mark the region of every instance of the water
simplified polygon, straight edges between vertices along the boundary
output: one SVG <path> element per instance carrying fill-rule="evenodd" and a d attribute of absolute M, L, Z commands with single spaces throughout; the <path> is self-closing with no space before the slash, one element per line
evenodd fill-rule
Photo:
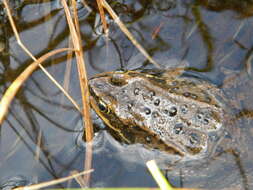
<path fill-rule="evenodd" d="M 228 93 L 234 101 L 232 103 L 236 111 L 236 134 L 239 138 L 241 146 L 236 150 L 225 152 L 218 157 L 205 162 L 201 166 L 195 167 L 193 163 L 186 163 L 172 169 L 170 163 L 162 156 L 159 162 L 171 183 L 178 187 L 194 187 L 210 189 L 216 188 L 225 189 L 232 187 L 239 189 L 251 189 L 253 174 L 251 157 L 253 152 L 252 147 L 252 91 L 251 70 L 252 48 L 252 11 L 253 2 L 228 0 L 224 1 L 165 0 L 155 1 L 133 1 L 129 0 L 113 2 L 112 6 L 132 33 L 151 55 L 166 67 L 175 66 L 184 61 L 193 73 L 199 73 L 212 82 L 222 87 L 230 85 Z M 9 113 L 1 127 L 0 146 L 0 186 L 7 187 L 6 183 L 12 185 L 36 183 L 68 175 L 70 171 L 83 169 L 85 151 L 81 145 L 76 146 L 76 137 L 81 131 L 80 115 L 74 107 L 45 75 L 42 71 L 37 69 L 19 91 L 13 102 Z M 109 17 L 110 37 L 108 41 L 101 33 L 101 25 L 98 21 L 96 4 L 90 0 L 91 13 L 83 5 L 78 4 L 80 21 L 87 70 L 89 78 L 97 73 L 119 69 L 154 68 L 152 65 L 146 64 L 145 59 Z M 105 130 L 101 130 L 95 137 L 93 159 L 93 167 L 96 171 L 92 174 L 91 187 L 104 187 L 143 186 L 152 187 L 156 186 L 144 164 L 149 158 L 157 158 L 157 152 L 153 153 L 138 145 L 122 145 L 112 138 Z M 36 58 L 54 49 L 68 46 L 69 36 L 69 31 L 60 1 L 55 0 L 36 3 L 21 1 L 11 5 L 15 21 L 21 38 L 24 43 Z M 18 45 L 1 6 L 0 15 L 0 91 L 2 95 L 10 84 L 32 61 Z M 70 77 L 66 74 L 66 54 L 61 54 L 43 63 L 47 70 L 62 84 L 67 81 L 68 90 L 73 98 L 81 104 L 81 99 L 76 69 L 75 61 L 71 64 Z M 63 184 L 56 187 L 78 187 L 77 183 L 72 182 L 68 184 Z M 38 140 L 41 136 L 41 142 L 38 146 Z M 39 154 L 39 159 L 35 156 Z"/>

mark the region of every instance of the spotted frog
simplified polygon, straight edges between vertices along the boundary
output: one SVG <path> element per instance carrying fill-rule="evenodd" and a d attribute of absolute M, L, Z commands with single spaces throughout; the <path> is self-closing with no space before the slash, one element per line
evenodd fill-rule
<path fill-rule="evenodd" d="M 116 139 L 126 144 L 138 143 L 142 144 L 153 149 L 157 149 L 181 156 L 194 159 L 208 156 L 213 152 L 216 146 L 225 133 L 225 123 L 229 114 L 227 112 L 223 94 L 220 89 L 206 81 L 194 77 L 190 77 L 179 75 L 175 69 L 167 72 L 155 72 L 157 73 L 132 71 L 122 72 L 109 72 L 100 74 L 90 79 L 89 83 L 92 107 L 109 128 L 109 130 Z"/>

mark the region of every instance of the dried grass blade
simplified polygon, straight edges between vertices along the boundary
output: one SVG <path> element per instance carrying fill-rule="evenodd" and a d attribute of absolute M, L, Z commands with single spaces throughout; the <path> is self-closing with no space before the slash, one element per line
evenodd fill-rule
<path fill-rule="evenodd" d="M 85 121 L 86 131 L 88 130 L 89 131 L 90 130 L 89 136 L 87 137 L 87 141 L 93 140 L 92 139 L 93 135 L 92 131 L 92 123 L 90 117 L 90 108 L 89 99 L 88 80 L 86 75 L 86 71 L 84 61 L 83 53 L 82 48 L 80 44 L 81 43 L 75 28 L 75 26 L 72 20 L 71 15 L 66 2 L 65 0 L 62 0 L 62 2 L 65 12 L 67 20 L 70 30 L 71 36 L 73 41 L 73 45 L 76 50 L 75 52 L 78 66 L 79 78 L 83 83 L 84 84 L 80 84 L 81 91 L 82 95 L 83 105 L 83 112 L 85 117 Z"/>
<path fill-rule="evenodd" d="M 92 164 L 92 145 L 91 141 L 93 137 L 93 129 L 90 114 L 90 104 L 89 97 L 88 82 L 84 60 L 83 50 L 82 47 L 80 31 L 79 24 L 76 7 L 76 1 L 72 0 L 72 2 L 74 13 L 74 19 L 75 25 L 74 25 L 69 9 L 65 0 L 61 0 L 66 14 L 66 16 L 70 30 L 71 36 L 73 40 L 73 44 L 76 49 L 80 49 L 79 50 L 75 52 L 76 56 L 78 72 L 79 76 L 81 92 L 82 96 L 83 109 L 85 125 L 85 131 L 86 141 L 88 142 L 86 147 L 85 162 L 85 170 L 87 170 L 91 168 Z M 87 175 L 85 176 L 84 177 L 84 182 L 86 186 L 89 186 L 90 176 L 91 175 Z"/>
<path fill-rule="evenodd" d="M 102 1 L 100 0 L 96 0 L 97 2 L 97 4 L 98 6 L 101 19 L 104 31 L 105 34 L 108 35 L 108 30 L 107 23 L 105 17 L 104 10 L 102 5 Z"/>
<path fill-rule="evenodd" d="M 74 20 L 79 42 L 80 48 L 80 56 L 77 56 L 77 60 L 79 77 L 81 87 L 83 87 L 82 91 L 83 90 L 86 92 L 88 92 L 88 94 L 84 94 L 84 91 L 82 94 L 83 101 L 88 101 L 84 98 L 88 98 L 89 101 L 88 81 L 87 78 L 85 65 L 84 60 L 83 51 L 82 47 L 80 29 L 79 24 L 77 11 L 76 8 L 76 1 L 74 0 L 72 0 L 72 4 L 74 8 Z M 93 137 L 93 127 L 91 122 L 89 120 L 88 126 L 86 126 L 85 134 L 87 142 L 86 148 L 85 161 L 84 166 L 84 170 L 88 170 L 92 168 L 92 143 L 91 141 Z M 91 176 L 92 175 L 88 174 L 84 176 L 83 177 L 83 181 L 86 186 L 87 187 L 88 187 L 90 183 Z M 84 114 L 86 123 L 87 125 L 87 120 L 90 119 L 90 115 L 88 119 L 87 117 L 87 113 Z M 86 105 L 83 107 L 85 108 L 84 112 L 87 111 L 89 111 L 90 107 L 85 107 Z M 85 80 L 82 80 L 82 76 L 86 77 L 85 78 Z M 90 102 L 88 102 L 88 106 L 90 106 Z"/>
<path fill-rule="evenodd" d="M 93 172 L 93 170 L 86 170 L 88 171 L 84 171 L 77 174 L 71 175 L 67 177 L 65 177 L 58 179 L 46 182 L 45 182 L 38 184 L 22 187 L 19 187 L 12 190 L 32 190 L 44 188 L 49 186 L 54 185 L 65 182 L 66 181 L 71 179 L 76 178 L 82 175 L 85 175 L 89 173 Z"/>
<path fill-rule="evenodd" d="M 125 34 L 129 39 L 149 61 L 157 67 L 160 68 L 162 67 L 147 53 L 147 52 L 141 45 L 134 37 L 127 28 L 117 15 L 106 1 L 107 0 L 101 0 L 103 6 L 109 13 L 115 22 L 117 23 L 119 27 Z"/>
<path fill-rule="evenodd" d="M 68 48 L 64 48 L 56 50 L 55 50 L 48 53 L 39 58 L 39 59 L 28 66 L 15 80 L 9 87 L 6 91 L 0 102 L 0 125 L 8 111 L 9 106 L 14 97 L 19 89 L 26 80 L 38 66 L 40 64 L 48 58 L 56 54 L 63 52 L 72 50 L 73 51 L 75 50 Z"/>

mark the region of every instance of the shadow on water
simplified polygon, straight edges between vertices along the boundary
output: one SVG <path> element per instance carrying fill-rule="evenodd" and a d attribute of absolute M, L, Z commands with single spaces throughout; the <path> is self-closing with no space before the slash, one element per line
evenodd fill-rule
<path fill-rule="evenodd" d="M 210 165 L 203 165 L 201 169 L 182 167 L 178 170 L 168 174 L 168 178 L 178 187 L 223 188 L 232 187 L 235 183 L 241 189 L 248 190 L 252 188 L 250 182 L 253 178 L 253 170 L 250 163 L 253 152 L 252 148 L 253 142 L 251 125 L 253 105 L 250 97 L 252 53 L 253 42 L 252 37 L 252 11 L 253 2 L 245 0 L 240 1 L 232 0 L 221 1 L 217 0 L 188 0 L 128 1 L 110 1 L 112 7 L 117 13 L 128 28 L 151 55 L 160 58 L 161 64 L 170 67 L 171 60 L 185 60 L 188 64 L 187 69 L 200 72 L 216 84 L 230 83 L 238 87 L 227 93 L 232 96 L 236 108 L 241 107 L 233 119 L 243 121 L 243 125 L 237 124 L 242 134 L 237 134 L 246 146 L 239 151 L 232 149 L 226 150 L 210 161 Z M 27 183 L 36 183 L 68 175 L 73 170 L 82 170 L 85 151 L 77 147 L 74 136 L 81 131 L 79 126 L 80 116 L 74 107 L 46 77 L 41 71 L 37 69 L 18 93 L 13 102 L 8 116 L 0 129 L 0 171 L 0 185 L 18 175 L 26 176 Z M 98 20 L 96 4 L 92 1 L 87 1 L 92 11 L 88 12 L 84 6 L 80 6 L 80 23 L 87 68 L 89 76 L 106 71 L 134 68 L 152 69 L 154 67 L 143 59 L 133 45 L 118 28 L 114 21 L 108 17 L 110 32 L 108 40 L 100 33 L 101 25 Z M 37 58 L 51 50 L 62 47 L 67 47 L 69 42 L 69 31 L 60 1 L 20 1 L 12 4 L 13 16 L 24 44 L 30 49 Z M 95 174 L 92 183 L 93 187 L 124 186 L 156 186 L 147 172 L 142 159 L 133 158 L 133 163 L 126 159 L 129 151 L 119 147 L 118 143 L 110 144 L 101 137 L 98 148 L 95 152 L 94 159 Z M 2 95 L 10 84 L 32 61 L 21 49 L 17 44 L 10 27 L 1 3 L 0 4 L 0 90 Z M 62 54 L 42 64 L 61 82 L 64 80 L 67 58 L 67 54 Z M 80 103 L 80 93 L 76 70 L 76 66 L 73 64 L 69 81 L 69 93 Z M 245 78 L 241 74 L 239 84 L 229 75 L 237 74 L 243 71 L 247 72 L 249 86 L 242 84 Z M 224 178 L 222 170 L 229 170 L 229 175 Z M 108 172 L 106 166 L 112 170 L 112 175 L 108 177 Z M 241 155 L 240 152 L 247 152 L 248 156 Z M 72 183 L 71 187 L 77 187 L 77 183 Z M 66 183 L 56 187 L 67 187 Z"/>
<path fill-rule="evenodd" d="M 227 150 L 221 154 L 228 154 L 233 156 L 235 164 L 237 167 L 239 171 L 239 175 L 234 180 L 238 181 L 237 182 L 241 180 L 241 183 L 239 189 L 248 190 L 250 189 L 250 184 L 248 179 L 248 175 L 246 171 L 245 172 L 245 167 L 242 162 L 243 157 L 241 157 L 240 153 L 234 150 L 235 149 L 229 149 L 231 150 Z M 177 186 L 183 188 L 188 186 L 184 184 L 185 177 L 184 174 L 183 169 L 180 169 L 179 174 L 177 185 L 178 184 Z M 166 177 L 169 181 L 171 178 L 171 176 L 167 173 Z M 215 186 L 212 187 L 215 188 Z M 237 189 L 236 187 L 235 189 Z"/>

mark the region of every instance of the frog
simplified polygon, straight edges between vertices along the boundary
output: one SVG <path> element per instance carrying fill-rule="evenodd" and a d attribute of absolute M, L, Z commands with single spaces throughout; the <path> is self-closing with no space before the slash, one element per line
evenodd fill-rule
<path fill-rule="evenodd" d="M 231 120 L 229 110 L 231 110 L 225 100 L 225 96 L 221 89 L 208 81 L 197 77 L 183 75 L 181 70 L 172 69 L 165 71 L 114 71 L 97 74 L 89 80 L 90 100 L 92 107 L 98 115 L 108 127 L 108 130 L 115 139 L 126 144 L 141 144 L 150 149 L 158 150 L 184 158 L 188 160 L 197 159 L 207 157 L 215 152 L 216 147 L 228 133 Z"/>

